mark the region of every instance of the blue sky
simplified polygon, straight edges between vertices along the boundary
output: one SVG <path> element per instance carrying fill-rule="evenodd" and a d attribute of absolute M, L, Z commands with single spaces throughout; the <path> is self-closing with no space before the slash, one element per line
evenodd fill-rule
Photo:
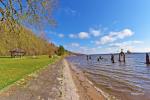
<path fill-rule="evenodd" d="M 150 40 L 150 5 L 150 0 L 60 0 L 58 8 L 55 11 L 54 16 L 57 22 L 58 22 L 58 26 L 57 27 L 53 29 L 48 28 L 44 31 L 47 33 L 47 37 L 50 37 L 52 42 L 53 42 L 58 45 L 62 45 L 67 49 L 75 52 L 92 54 L 103 53 L 108 53 L 119 52 L 122 47 L 125 50 L 129 50 L 137 52 L 149 52 L 150 50 L 150 44 L 149 46 Z"/>

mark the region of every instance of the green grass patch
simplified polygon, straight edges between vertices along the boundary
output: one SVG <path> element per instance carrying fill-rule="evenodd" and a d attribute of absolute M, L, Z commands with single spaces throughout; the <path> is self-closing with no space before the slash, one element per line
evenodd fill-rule
<path fill-rule="evenodd" d="M 35 71 L 47 66 L 47 65 L 52 63 L 56 61 L 58 61 L 56 60 L 60 58 L 57 56 L 54 57 L 50 59 L 50 58 L 47 57 L 49 56 L 38 56 L 35 58 L 30 57 L 28 56 L 29 57 L 17 58 L 1 57 L 0 58 L 0 90 L 9 85 L 13 83 L 27 75 L 34 72 Z"/>

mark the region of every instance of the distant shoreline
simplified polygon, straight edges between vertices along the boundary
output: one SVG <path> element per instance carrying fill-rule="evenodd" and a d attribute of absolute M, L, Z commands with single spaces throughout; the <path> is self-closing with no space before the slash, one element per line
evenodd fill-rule
<path fill-rule="evenodd" d="M 116 54 L 116 55 L 120 53 L 102 53 L 100 54 L 71 54 L 75 56 L 80 56 L 85 55 L 83 56 L 88 55 L 107 55 Z M 146 54 L 148 52 L 131 52 L 130 54 Z M 129 54 L 130 53 L 125 52 L 125 54 Z"/>

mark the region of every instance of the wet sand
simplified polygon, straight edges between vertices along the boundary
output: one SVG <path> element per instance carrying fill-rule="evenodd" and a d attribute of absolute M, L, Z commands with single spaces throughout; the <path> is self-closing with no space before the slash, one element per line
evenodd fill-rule
<path fill-rule="evenodd" d="M 63 68 L 63 87 L 62 92 L 63 90 L 62 94 L 63 92 L 63 100 L 80 100 L 79 97 L 78 91 L 76 87 L 76 84 L 75 84 L 73 79 L 71 70 L 70 69 L 67 61 L 65 60 L 63 60 L 64 65 Z"/>
<path fill-rule="evenodd" d="M 68 63 L 72 76 L 77 89 L 78 95 L 79 93 L 79 97 L 80 99 L 78 100 L 106 100 L 104 96 L 103 97 L 104 93 L 103 95 L 100 90 L 99 92 L 90 81 L 85 77 L 83 72 L 75 67 L 73 64 L 69 63 Z"/>

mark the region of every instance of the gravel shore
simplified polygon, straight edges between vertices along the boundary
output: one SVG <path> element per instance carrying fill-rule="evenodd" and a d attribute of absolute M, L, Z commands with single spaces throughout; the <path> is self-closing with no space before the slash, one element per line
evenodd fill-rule
<path fill-rule="evenodd" d="M 82 71 L 76 68 L 77 67 L 72 64 L 68 62 L 68 63 L 71 73 L 72 76 L 77 89 L 78 90 L 79 100 L 106 100 L 102 93 L 95 88 L 94 84 L 87 79 Z"/>

